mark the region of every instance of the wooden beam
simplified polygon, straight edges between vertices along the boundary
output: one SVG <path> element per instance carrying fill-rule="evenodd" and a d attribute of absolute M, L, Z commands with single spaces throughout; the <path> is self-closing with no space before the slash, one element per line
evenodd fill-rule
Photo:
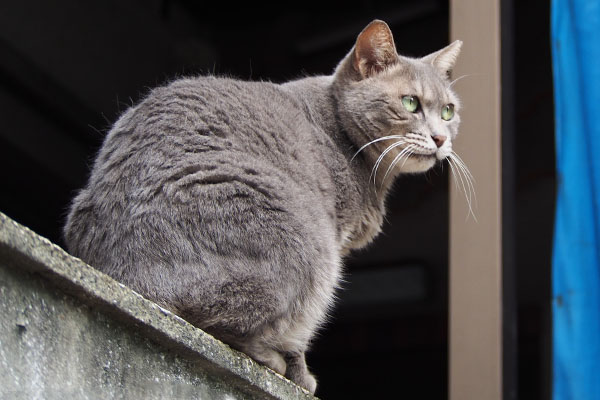
<path fill-rule="evenodd" d="M 450 203 L 450 280 L 449 329 L 450 336 L 449 355 L 449 399 L 454 400 L 472 399 L 483 400 L 501 400 L 503 395 L 502 368 L 502 252 L 501 119 L 500 0 L 451 0 L 451 40 L 460 39 L 465 43 L 453 76 L 469 75 L 458 82 L 455 87 L 462 99 L 461 130 L 454 149 L 463 159 L 474 176 L 477 199 L 474 209 L 477 220 L 470 216 L 462 188 L 451 184 Z"/>

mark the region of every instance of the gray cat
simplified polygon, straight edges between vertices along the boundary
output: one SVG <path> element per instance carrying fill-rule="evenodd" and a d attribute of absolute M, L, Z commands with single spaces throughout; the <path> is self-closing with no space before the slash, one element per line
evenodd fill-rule
<path fill-rule="evenodd" d="M 88 183 L 73 200 L 64 232 L 69 252 L 314 393 L 317 380 L 308 372 L 304 355 L 316 330 L 326 319 L 342 275 L 342 259 L 350 250 L 364 247 L 381 231 L 385 195 L 397 174 L 427 171 L 442 159 L 458 160 L 451 148 L 459 126 L 458 99 L 450 87 L 449 75 L 461 48 L 460 41 L 421 59 L 398 56 L 389 27 L 383 21 L 373 21 L 360 34 L 355 45 L 331 76 L 309 77 L 280 85 L 267 82 L 248 82 L 210 76 L 177 80 L 152 91 L 141 103 L 125 112 L 110 131 L 98 155 Z"/>

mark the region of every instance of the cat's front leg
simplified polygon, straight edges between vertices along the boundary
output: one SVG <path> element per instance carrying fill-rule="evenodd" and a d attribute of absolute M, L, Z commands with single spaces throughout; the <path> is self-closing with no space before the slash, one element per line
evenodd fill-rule
<path fill-rule="evenodd" d="M 259 340 L 254 340 L 248 342 L 241 346 L 242 351 L 247 354 L 252 358 L 283 376 L 286 374 L 286 361 L 280 352 L 265 345 Z"/>
<path fill-rule="evenodd" d="M 287 367 L 285 376 L 300 386 L 305 388 L 309 391 L 314 394 L 317 384 L 316 378 L 309 372 L 306 364 L 304 352 L 290 352 L 283 355 L 287 364 Z"/>

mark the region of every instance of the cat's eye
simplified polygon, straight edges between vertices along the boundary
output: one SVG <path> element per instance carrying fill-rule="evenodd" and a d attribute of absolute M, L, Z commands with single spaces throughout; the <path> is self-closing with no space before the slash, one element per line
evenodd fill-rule
<path fill-rule="evenodd" d="M 452 104 L 448 104 L 444 106 L 443 105 L 441 113 L 441 117 L 443 120 L 448 121 L 452 119 L 454 115 L 454 105 Z"/>
<path fill-rule="evenodd" d="M 413 113 L 417 111 L 419 107 L 419 101 L 417 97 L 408 95 L 402 97 L 402 103 L 405 109 L 408 111 Z"/>

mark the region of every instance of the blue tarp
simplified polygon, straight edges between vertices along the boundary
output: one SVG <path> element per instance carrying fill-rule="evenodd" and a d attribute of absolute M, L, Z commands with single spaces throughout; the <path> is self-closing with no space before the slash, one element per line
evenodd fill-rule
<path fill-rule="evenodd" d="M 555 101 L 557 181 L 557 203 L 554 240 L 553 269 L 553 400 L 600 400 L 600 35 L 600 0 L 552 0 L 552 43 Z M 530 134 L 544 135 L 543 131 Z"/>

